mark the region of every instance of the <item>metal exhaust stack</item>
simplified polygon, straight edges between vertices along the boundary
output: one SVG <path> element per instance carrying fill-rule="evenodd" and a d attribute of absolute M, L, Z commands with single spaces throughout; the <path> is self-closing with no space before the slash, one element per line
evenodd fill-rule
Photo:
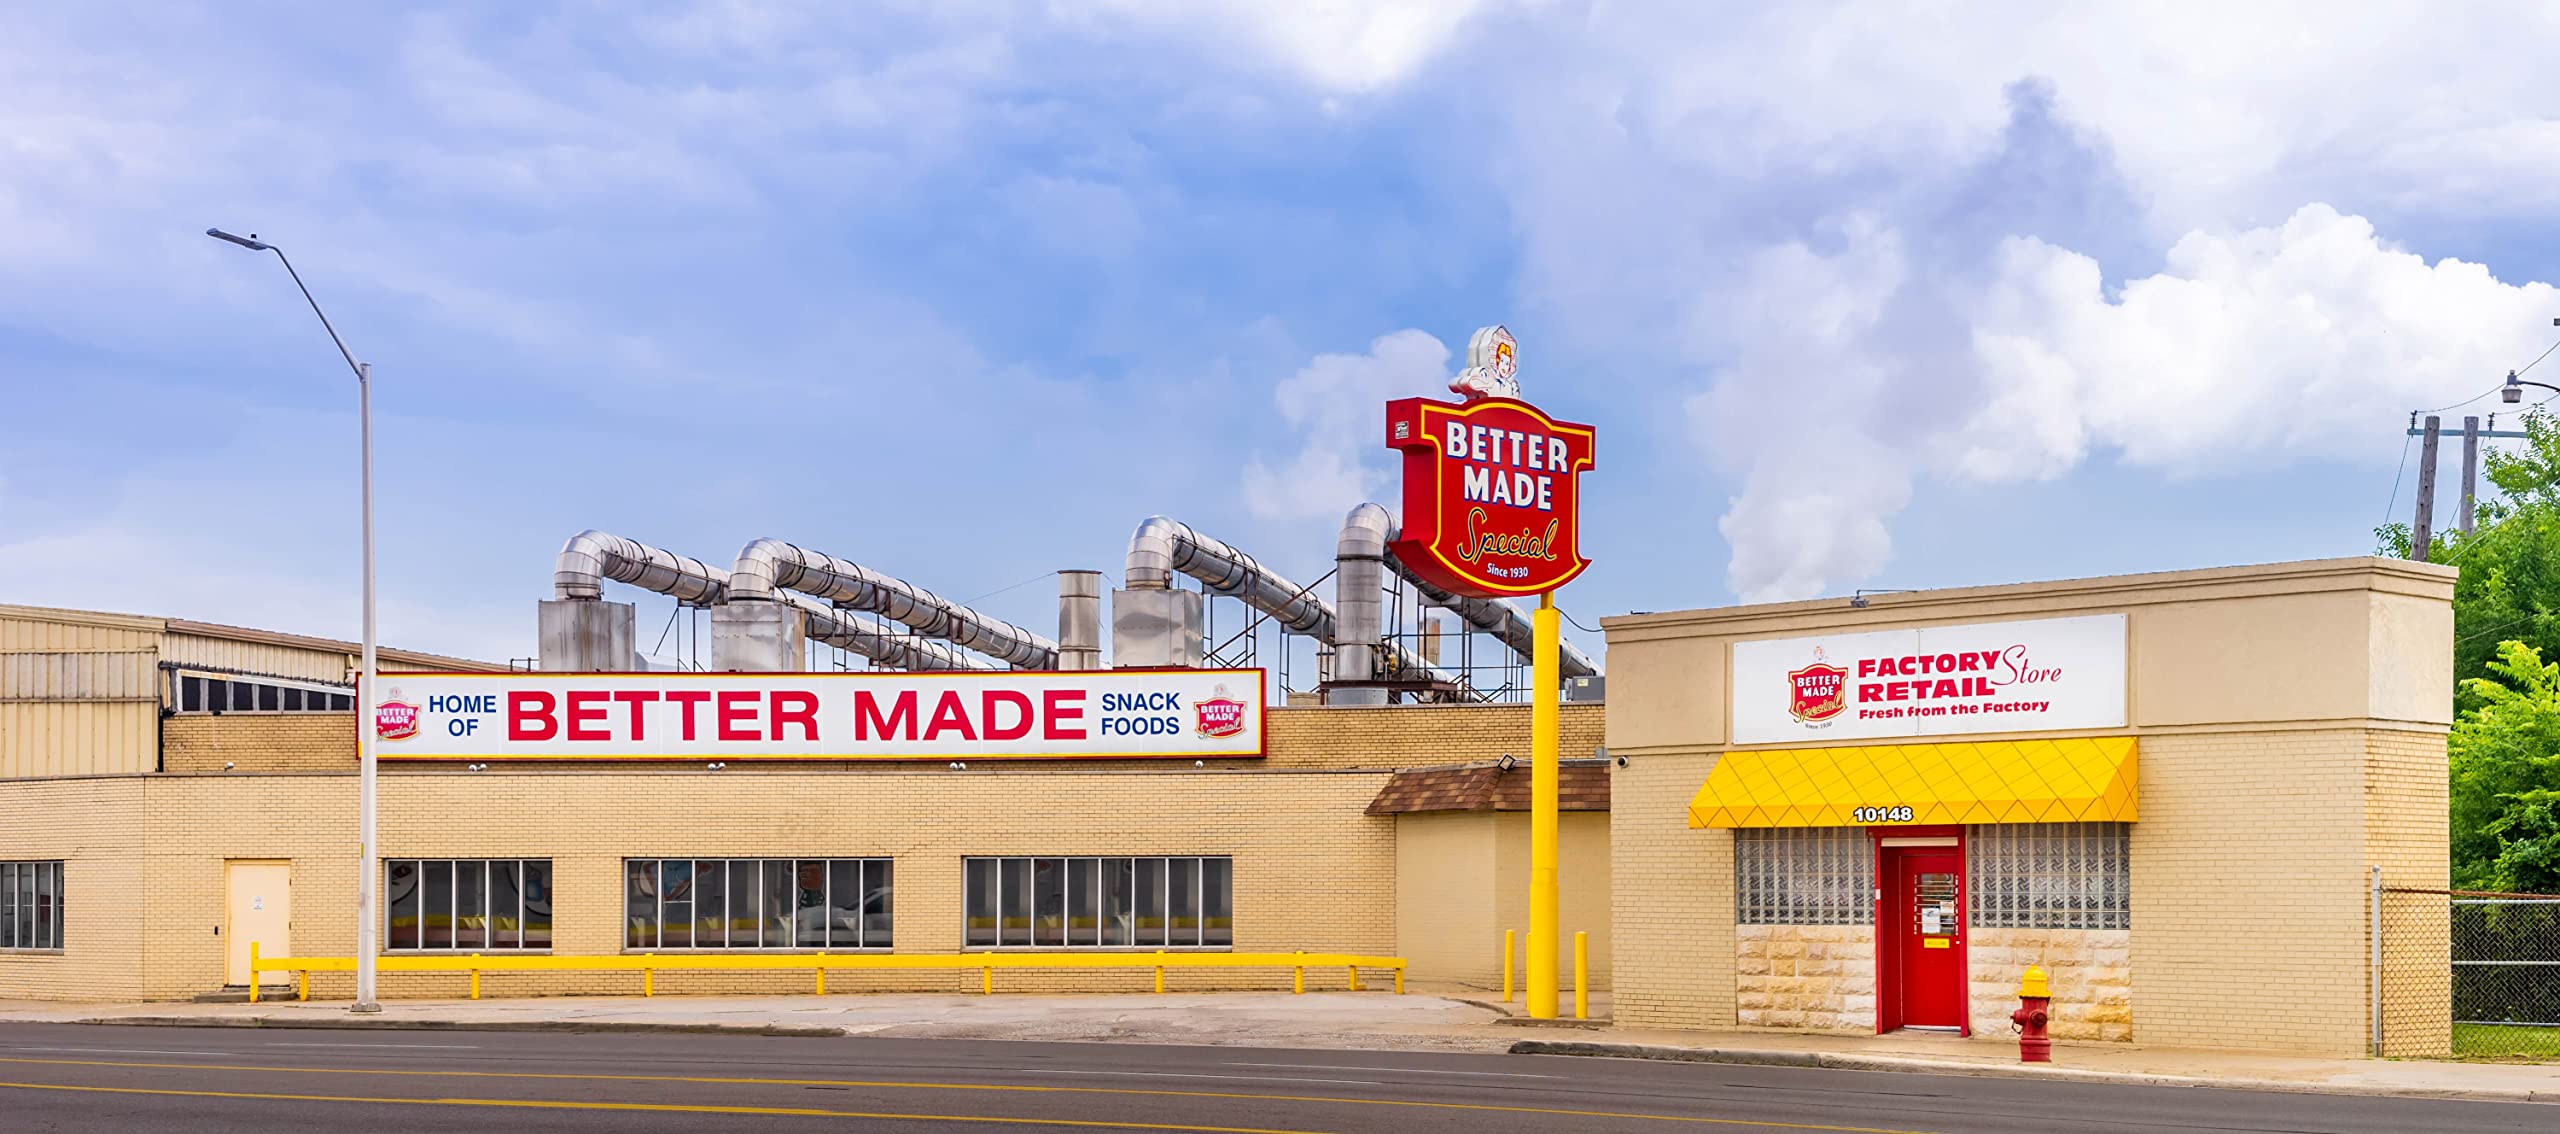
<path fill-rule="evenodd" d="M 1347 513 L 1337 540 L 1336 605 L 1340 618 L 1336 648 L 1336 679 L 1355 683 L 1378 678 L 1377 646 L 1383 641 L 1382 591 L 1388 570 L 1412 585 L 1429 604 L 1451 611 L 1474 630 L 1492 634 L 1527 664 L 1533 656 L 1534 628 L 1531 617 L 1507 601 L 1455 595 L 1421 578 L 1396 559 L 1389 548 L 1400 532 L 1393 514 L 1383 505 L 1364 502 Z M 1599 675 L 1596 661 L 1568 643 L 1560 643 L 1560 669 L 1566 678 Z M 1365 695 L 1345 690 L 1346 695 L 1363 697 L 1366 704 Z"/>
<path fill-rule="evenodd" d="M 1098 670 L 1102 668 L 1101 613 L 1101 572 L 1091 570 L 1064 570 L 1059 573 L 1058 638 L 1059 668 L 1066 670 Z"/>
<path fill-rule="evenodd" d="M 791 590 L 825 599 L 841 607 L 870 612 L 905 625 L 927 637 L 940 639 L 1014 665 L 1016 669 L 1051 670 L 1059 668 L 1057 642 L 951 602 L 922 588 L 853 563 L 774 539 L 757 539 L 742 549 L 728 577 L 729 604 L 723 616 L 737 622 L 760 617 L 756 605 L 776 603 L 779 591 Z"/>
<path fill-rule="evenodd" d="M 1202 600 L 1199 593 L 1176 590 L 1171 585 L 1176 572 L 1198 580 L 1208 591 L 1240 599 L 1286 629 L 1318 640 L 1320 666 L 1331 665 L 1327 678 L 1343 670 L 1339 651 L 1344 640 L 1336 610 L 1313 592 L 1272 571 L 1241 550 L 1167 517 L 1157 516 L 1143 521 L 1132 535 L 1125 565 L 1126 589 L 1114 592 L 1114 663 L 1121 667 L 1201 666 Z M 1398 644 L 1387 643 L 1387 658 L 1397 670 L 1431 682 L 1457 685 L 1464 684 Z M 1376 645 L 1376 633 L 1362 641 Z"/>

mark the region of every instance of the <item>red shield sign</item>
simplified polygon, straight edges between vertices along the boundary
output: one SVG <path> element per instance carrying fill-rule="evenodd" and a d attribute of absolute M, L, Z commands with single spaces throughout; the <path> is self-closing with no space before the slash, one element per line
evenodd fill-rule
<path fill-rule="evenodd" d="M 1815 722 L 1826 720 L 1840 713 L 1845 707 L 1845 694 L 1848 672 L 1843 668 L 1825 663 L 1818 662 L 1788 674 L 1791 715 L 1800 721 Z"/>
<path fill-rule="evenodd" d="M 378 738 L 384 740 L 398 740 L 412 737 L 418 732 L 420 707 L 400 700 L 388 700 L 377 706 L 375 726 Z"/>
<path fill-rule="evenodd" d="M 1246 703 L 1230 698 L 1214 698 L 1195 702 L 1196 730 L 1199 736 L 1206 738 L 1223 738 L 1237 735 L 1244 731 Z"/>
<path fill-rule="evenodd" d="M 1391 402 L 1387 408 L 1387 444 L 1404 453 L 1402 530 L 1391 549 L 1407 567 L 1445 589 L 1463 595 L 1486 598 L 1541 594 L 1562 586 L 1590 566 L 1578 551 L 1579 474 L 1595 464 L 1594 431 L 1590 426 L 1557 421 L 1524 401 L 1494 397 L 1462 405 L 1417 398 Z"/>

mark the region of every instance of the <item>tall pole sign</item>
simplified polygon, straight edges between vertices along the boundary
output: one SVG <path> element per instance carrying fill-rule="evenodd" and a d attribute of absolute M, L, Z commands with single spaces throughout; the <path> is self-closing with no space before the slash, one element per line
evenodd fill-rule
<path fill-rule="evenodd" d="M 1519 397 L 1516 341 L 1505 327 L 1479 329 L 1469 342 L 1468 365 L 1450 384 L 1460 403 L 1414 398 L 1387 404 L 1386 444 L 1404 454 L 1402 530 L 1390 549 L 1408 569 L 1449 591 L 1482 599 L 1537 595 L 1541 603 L 1533 618 L 1531 894 L 1526 968 L 1529 1016 L 1549 1020 L 1558 1014 L 1560 936 L 1557 870 L 1559 762 L 1560 618 L 1552 593 L 1590 566 L 1578 549 L 1579 474 L 1595 465 L 1593 427 L 1556 420 Z"/>

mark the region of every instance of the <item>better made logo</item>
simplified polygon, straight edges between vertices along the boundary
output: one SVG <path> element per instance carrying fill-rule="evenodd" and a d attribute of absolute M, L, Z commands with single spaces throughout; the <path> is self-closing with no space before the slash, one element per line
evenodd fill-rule
<path fill-rule="evenodd" d="M 416 735 L 420 726 L 421 709 L 419 705 L 406 701 L 401 690 L 394 688 L 388 692 L 386 699 L 376 706 L 374 726 L 379 740 L 402 740 Z"/>

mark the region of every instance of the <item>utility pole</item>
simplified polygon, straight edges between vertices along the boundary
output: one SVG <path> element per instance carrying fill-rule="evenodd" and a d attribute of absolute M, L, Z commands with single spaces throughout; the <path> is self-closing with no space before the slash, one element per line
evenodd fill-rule
<path fill-rule="evenodd" d="M 2481 432 L 2478 416 L 2467 416 L 2463 419 L 2464 427 L 2461 513 L 2459 520 L 2459 531 L 2465 539 L 2473 534 L 2475 522 L 2477 473 L 2478 469 L 2478 445 Z"/>
<path fill-rule="evenodd" d="M 2412 533 L 2411 558 L 2422 563 L 2429 560 L 2437 462 L 2438 458 L 2441 420 L 2438 416 L 2430 415 L 2424 418 L 2421 448 L 2421 469 L 2417 492 L 2415 519 Z"/>

